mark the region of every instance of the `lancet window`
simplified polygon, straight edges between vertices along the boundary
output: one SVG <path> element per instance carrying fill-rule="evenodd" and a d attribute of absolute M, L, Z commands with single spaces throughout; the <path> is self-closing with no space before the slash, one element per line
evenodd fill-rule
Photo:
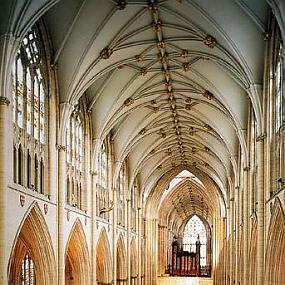
<path fill-rule="evenodd" d="M 21 285 L 34 285 L 36 284 L 35 275 L 35 267 L 32 259 L 28 253 L 24 256 L 24 257 L 22 261 L 21 268 Z"/>
<path fill-rule="evenodd" d="M 277 61 L 275 75 L 275 82 L 276 94 L 275 98 L 276 110 L 276 129 L 277 133 L 279 131 L 282 124 L 283 116 L 283 108 L 282 104 L 283 100 L 282 91 L 283 75 L 282 52 L 282 44 L 283 43 L 279 42 L 278 47 Z"/>
<path fill-rule="evenodd" d="M 102 144 L 99 154 L 98 159 L 98 170 L 97 191 L 96 198 L 97 208 L 97 214 L 99 217 L 100 213 L 100 210 L 111 207 L 109 199 L 108 181 L 109 177 L 109 150 L 108 137 Z M 101 217 L 107 220 L 109 220 L 109 212 L 108 212 L 101 214 Z"/>
<path fill-rule="evenodd" d="M 83 113 L 80 102 L 75 105 L 70 117 L 69 121 L 67 125 L 66 138 L 66 152 L 67 174 L 67 202 L 70 206 L 78 208 L 83 210 L 83 196 L 84 172 L 83 173 L 84 165 L 84 132 L 83 117 Z"/>
<path fill-rule="evenodd" d="M 48 195 L 45 185 L 45 169 L 47 169 L 47 126 L 48 100 L 47 96 L 48 92 L 48 76 L 45 53 L 42 44 L 40 29 L 36 23 L 27 33 L 21 43 L 12 66 L 12 90 L 14 131 L 13 165 L 13 177 L 15 183 L 40 193 Z"/>
<path fill-rule="evenodd" d="M 131 189 L 131 229 L 135 231 L 137 226 L 136 219 L 137 219 L 138 201 L 138 183 L 137 178 L 136 178 Z"/>
<path fill-rule="evenodd" d="M 201 219 L 198 216 L 194 215 L 188 222 L 185 228 L 183 240 L 183 250 L 186 251 L 192 252 L 196 252 L 196 242 L 199 240 L 201 244 L 200 249 L 200 262 L 201 266 L 206 266 L 207 260 L 207 234 L 205 226 Z"/>
<path fill-rule="evenodd" d="M 125 225 L 126 201 L 127 181 L 127 164 L 126 159 L 123 163 L 119 172 L 118 180 L 117 203 L 117 217 L 118 224 L 125 226 L 123 225 Z"/>

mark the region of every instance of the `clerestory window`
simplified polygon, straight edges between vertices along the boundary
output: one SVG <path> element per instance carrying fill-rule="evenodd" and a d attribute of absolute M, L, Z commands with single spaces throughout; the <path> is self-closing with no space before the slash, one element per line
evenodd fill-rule
<path fill-rule="evenodd" d="M 17 52 L 12 67 L 12 83 L 13 117 L 14 126 L 13 153 L 13 177 L 15 183 L 24 187 L 45 195 L 49 192 L 45 188 L 45 180 L 46 176 L 45 171 L 48 161 L 47 157 L 48 153 L 47 148 L 47 134 L 48 92 L 48 75 L 46 61 L 39 24 L 35 24 L 27 33 L 23 39 Z"/>

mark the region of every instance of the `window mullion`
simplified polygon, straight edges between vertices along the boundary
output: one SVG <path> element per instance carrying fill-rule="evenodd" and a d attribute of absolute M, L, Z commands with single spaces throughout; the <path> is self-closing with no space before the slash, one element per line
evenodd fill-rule
<path fill-rule="evenodd" d="M 35 85 L 34 82 L 34 71 L 32 71 L 31 74 L 31 136 L 34 137 L 34 110 L 35 106 L 34 103 L 35 105 L 34 85 Z"/>
<path fill-rule="evenodd" d="M 38 90 L 37 89 L 38 93 L 38 101 L 37 105 L 38 111 L 37 115 L 38 125 L 37 124 L 38 131 L 37 138 L 39 142 L 40 140 L 40 121 L 41 123 L 40 116 L 40 82 L 38 77 L 38 73 L 36 79 L 38 82 L 37 86 Z"/>
<path fill-rule="evenodd" d="M 22 116 L 23 120 L 22 122 L 23 130 L 27 131 L 27 71 L 28 67 L 25 66 L 23 76 L 23 87 L 24 85 L 23 92 L 23 114 Z"/>

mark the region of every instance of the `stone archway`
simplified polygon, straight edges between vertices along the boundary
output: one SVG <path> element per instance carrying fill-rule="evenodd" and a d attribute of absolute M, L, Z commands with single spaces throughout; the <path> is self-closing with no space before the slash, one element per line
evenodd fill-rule
<path fill-rule="evenodd" d="M 254 285 L 255 285 L 257 280 L 256 277 L 256 270 L 257 266 L 256 262 L 257 252 L 257 223 L 256 219 L 255 219 L 252 224 L 250 241 L 249 256 L 249 284 Z"/>
<path fill-rule="evenodd" d="M 85 236 L 82 225 L 79 219 L 77 219 L 70 234 L 66 249 L 65 260 L 65 285 L 87 284 L 85 285 L 90 284 L 90 269 L 89 256 L 87 244 Z"/>
<path fill-rule="evenodd" d="M 138 262 L 137 247 L 135 239 L 133 238 L 131 242 L 130 249 L 130 271 L 131 285 L 134 285 L 138 284 Z"/>
<path fill-rule="evenodd" d="M 23 267 L 26 259 L 27 262 L 28 260 L 30 275 L 33 275 L 32 280 L 37 284 L 41 284 L 45 285 L 56 284 L 56 264 L 55 257 L 52 245 L 52 241 L 44 218 L 37 203 L 35 203 L 28 211 L 20 227 L 17 235 L 15 239 L 13 249 L 10 257 L 8 270 L 9 278 L 8 285 L 21 285 L 22 281 L 23 275 L 28 273 L 23 272 L 28 269 Z"/>
<path fill-rule="evenodd" d="M 273 207 L 270 221 L 268 238 L 267 241 L 266 264 L 265 284 L 272 285 L 285 285 L 285 278 L 284 274 L 285 262 L 285 221 L 284 212 L 280 200 L 276 199 Z"/>
<path fill-rule="evenodd" d="M 96 273 L 98 285 L 102 285 L 111 283 L 112 279 L 112 274 L 113 270 L 112 263 L 111 255 L 110 246 L 107 234 L 105 229 L 103 229 L 100 235 L 100 237 L 97 245 L 96 258 Z"/>
<path fill-rule="evenodd" d="M 126 257 L 126 251 L 124 241 L 122 235 L 120 235 L 120 236 L 117 243 L 117 285 L 123 285 L 127 284 L 127 276 Z"/>

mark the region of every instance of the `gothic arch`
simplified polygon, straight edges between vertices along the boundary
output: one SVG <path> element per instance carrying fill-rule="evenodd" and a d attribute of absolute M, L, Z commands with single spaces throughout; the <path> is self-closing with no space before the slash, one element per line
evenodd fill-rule
<path fill-rule="evenodd" d="M 65 284 L 67 285 L 86 284 L 90 284 L 90 271 L 89 256 L 87 244 L 85 235 L 83 229 L 82 224 L 78 218 L 75 222 L 72 230 L 69 237 L 66 249 L 65 258 Z"/>
<path fill-rule="evenodd" d="M 250 241 L 249 256 L 249 284 L 254 285 L 256 284 L 256 270 L 257 266 L 256 262 L 257 252 L 257 222 L 255 218 L 252 224 Z"/>
<path fill-rule="evenodd" d="M 130 249 L 130 272 L 131 284 L 136 284 L 138 276 L 138 262 L 137 245 L 134 237 L 131 242 Z"/>
<path fill-rule="evenodd" d="M 126 259 L 126 251 L 124 242 L 123 237 L 121 234 L 117 242 L 117 284 L 125 284 L 123 283 L 127 280 Z"/>
<path fill-rule="evenodd" d="M 277 198 L 275 201 L 270 221 L 269 228 L 269 232 L 267 241 L 266 264 L 267 265 L 265 277 L 265 283 L 269 285 L 285 285 L 284 267 L 285 269 L 285 221 L 284 212 L 280 200 Z"/>
<path fill-rule="evenodd" d="M 107 234 L 105 228 L 102 229 L 99 240 L 97 245 L 96 258 L 96 273 L 98 284 L 98 285 L 111 283 L 112 277 L 112 262 L 111 255 L 110 246 Z"/>
<path fill-rule="evenodd" d="M 27 212 L 19 228 L 19 230 L 15 238 L 14 243 L 9 262 L 8 271 L 8 285 L 18 285 L 22 284 L 21 279 L 21 268 L 22 262 L 26 254 L 30 256 L 33 262 L 35 269 L 35 275 L 36 283 L 45 285 L 54 284 L 56 283 L 56 270 L 55 263 L 56 265 L 55 257 L 52 245 L 52 241 L 44 218 L 37 203 L 34 203 Z"/>

